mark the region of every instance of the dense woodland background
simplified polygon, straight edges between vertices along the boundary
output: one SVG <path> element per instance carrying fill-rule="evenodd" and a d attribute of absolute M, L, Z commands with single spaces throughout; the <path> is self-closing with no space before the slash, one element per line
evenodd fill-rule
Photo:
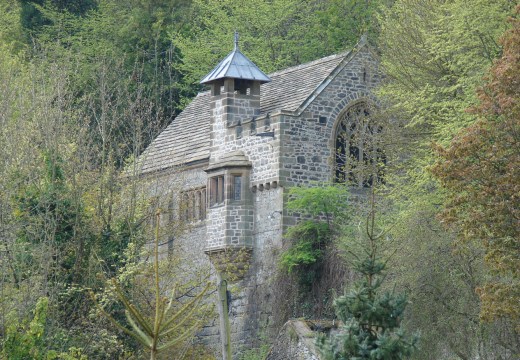
<path fill-rule="evenodd" d="M 138 358 L 145 356 L 140 342 L 118 330 L 94 304 L 101 304 L 125 325 L 124 309 L 110 279 L 115 277 L 126 296 L 141 306 L 146 316 L 153 316 L 148 295 L 154 274 L 145 243 L 152 241 L 155 209 L 162 206 L 162 197 L 148 198 L 143 190 L 152 183 L 136 182 L 134 160 L 201 88 L 198 81 L 231 50 L 233 31 L 240 32 L 242 51 L 266 73 L 350 49 L 365 32 L 387 75 L 378 93 L 389 132 L 384 183 L 378 185 L 369 209 L 377 208 L 377 218 L 387 237 L 380 249 L 388 273 L 381 286 L 407 295 L 408 303 L 401 325 L 409 333 L 420 332 L 419 349 L 412 354 L 413 359 L 510 359 L 520 354 L 520 20 L 516 1 L 510 0 L 152 0 L 1 0 L 0 5 L 0 331 L 3 359 L 91 359 Z M 293 294 L 295 307 L 283 312 L 283 316 L 333 317 L 332 299 L 351 284 L 349 254 L 354 253 L 358 218 L 350 212 L 350 228 L 332 227 L 326 257 L 304 238 L 283 256 L 278 283 Z M 177 283 L 175 298 L 178 307 L 208 279 L 205 271 L 194 280 Z M 176 344 L 177 358 L 210 358 L 203 347 L 193 345 L 193 337 Z M 160 268 L 162 278 L 176 283 L 183 263 L 172 254 Z M 201 306 L 184 327 L 191 329 L 213 315 L 210 308 Z M 244 352 L 244 358 L 259 358 L 270 341 L 267 335 L 257 347 Z M 162 234 L 183 231 L 187 225 L 171 221 Z M 341 278 L 325 279 L 330 269 L 343 269 Z M 322 286 L 329 280 L 338 293 Z M 314 274 L 314 279 L 302 278 L 301 273 Z M 310 258 L 291 261 L 303 253 Z"/>

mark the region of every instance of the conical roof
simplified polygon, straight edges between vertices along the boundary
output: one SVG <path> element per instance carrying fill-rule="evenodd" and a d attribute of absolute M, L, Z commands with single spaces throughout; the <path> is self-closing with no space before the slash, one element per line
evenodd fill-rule
<path fill-rule="evenodd" d="M 231 78 L 258 81 L 262 83 L 266 83 L 272 80 L 264 73 L 250 60 L 243 54 L 240 51 L 238 47 L 238 34 L 235 32 L 235 45 L 234 50 L 230 53 L 208 74 L 201 80 L 200 84 L 206 84 L 220 79 Z"/>

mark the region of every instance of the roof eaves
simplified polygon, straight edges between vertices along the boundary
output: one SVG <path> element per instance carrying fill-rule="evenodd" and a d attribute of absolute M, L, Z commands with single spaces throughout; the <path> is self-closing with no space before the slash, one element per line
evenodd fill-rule
<path fill-rule="evenodd" d="M 178 162 L 172 163 L 162 166 L 145 169 L 139 172 L 139 177 L 159 176 L 162 174 L 168 173 L 174 171 L 186 170 L 187 168 L 200 167 L 206 167 L 209 162 L 209 156 L 200 156 L 202 157 L 195 158 L 185 162 Z"/>

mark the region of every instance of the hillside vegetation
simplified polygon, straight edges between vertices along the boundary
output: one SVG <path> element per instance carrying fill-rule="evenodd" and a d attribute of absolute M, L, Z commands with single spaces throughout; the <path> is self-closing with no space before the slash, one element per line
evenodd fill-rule
<path fill-rule="evenodd" d="M 198 81 L 231 50 L 234 30 L 240 32 L 241 50 L 266 73 L 351 49 L 365 33 L 387 76 L 377 91 L 381 104 L 380 116 L 389 124 L 384 182 L 375 187 L 373 200 L 356 213 L 345 208 L 345 222 L 316 237 L 305 237 L 306 244 L 285 254 L 286 277 L 308 291 L 319 291 L 298 279 L 298 268 L 314 276 L 313 264 L 326 258 L 316 244 L 332 244 L 341 268 L 351 269 L 352 239 L 363 239 L 356 227 L 370 213 L 385 234 L 381 257 L 372 256 L 373 265 L 385 258 L 383 269 L 362 271 L 363 276 L 380 275 L 382 284 L 370 282 L 364 289 L 380 288 L 407 296 L 399 299 L 399 322 L 407 333 L 420 333 L 417 350 L 396 352 L 417 359 L 510 359 L 520 355 L 520 7 L 512 0 L 110 0 L 1 0 L 0 5 L 0 339 L 2 359 L 120 359 L 149 357 L 141 343 L 118 329 L 116 323 L 131 328 L 124 310 L 136 303 L 140 324 L 154 318 L 153 299 L 172 298 L 172 314 L 182 313 L 191 298 L 204 289 L 210 269 L 203 269 L 196 281 L 176 282 L 185 270 L 182 259 L 164 256 L 154 269 L 145 259 L 150 258 L 158 208 L 168 209 L 160 192 L 150 196 L 155 180 L 137 181 L 136 158 L 202 88 Z M 193 334 L 213 313 L 209 306 L 198 306 L 184 316 L 186 323 L 167 334 L 179 341 L 172 345 L 177 358 L 208 359 L 206 349 L 193 343 Z M 186 230 L 186 223 L 172 221 L 157 234 L 158 241 Z M 319 312 L 333 316 L 331 291 L 317 295 L 329 300 Z M 159 275 L 169 293 L 156 294 Z M 306 298 L 298 295 L 301 306 L 313 307 Z M 336 288 L 350 290 L 342 277 Z M 349 302 L 347 291 L 335 304 Z M 331 342 L 329 358 L 334 358 Z"/>

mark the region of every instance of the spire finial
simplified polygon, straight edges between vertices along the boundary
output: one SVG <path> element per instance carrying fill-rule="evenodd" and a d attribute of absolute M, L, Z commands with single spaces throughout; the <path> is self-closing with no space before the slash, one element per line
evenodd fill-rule
<path fill-rule="evenodd" d="M 239 34 L 237 30 L 235 30 L 234 35 L 234 46 L 235 50 L 238 50 Z"/>

